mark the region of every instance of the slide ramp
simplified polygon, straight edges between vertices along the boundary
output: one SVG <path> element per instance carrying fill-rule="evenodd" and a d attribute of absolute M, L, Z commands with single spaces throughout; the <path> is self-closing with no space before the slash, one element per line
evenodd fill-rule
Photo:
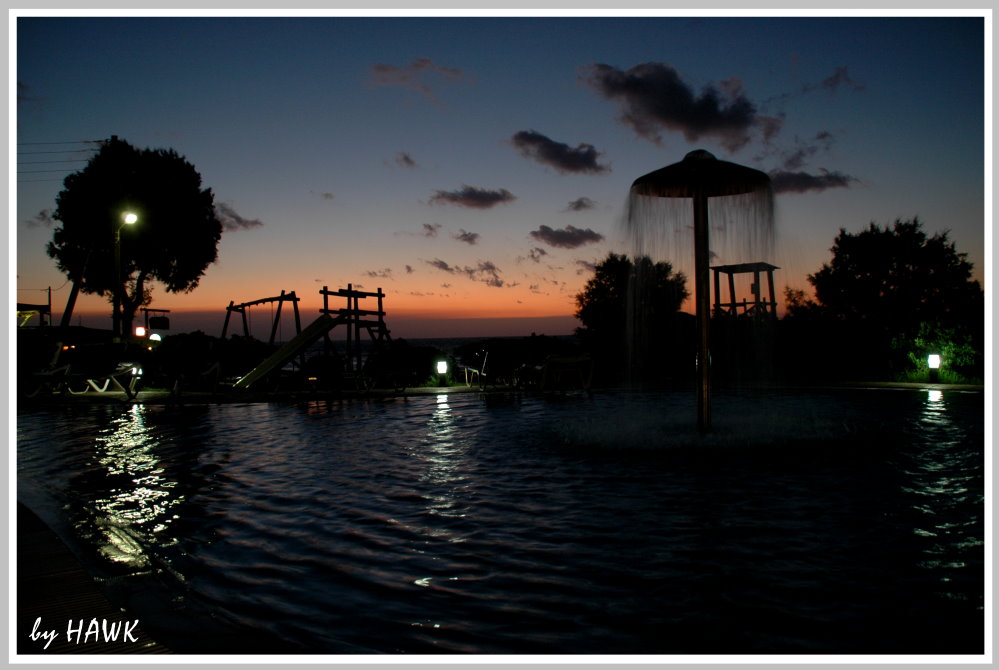
<path fill-rule="evenodd" d="M 275 370 L 279 369 L 321 337 L 330 331 L 340 320 L 323 313 L 304 329 L 294 338 L 288 342 L 234 384 L 233 389 L 245 389 Z"/>

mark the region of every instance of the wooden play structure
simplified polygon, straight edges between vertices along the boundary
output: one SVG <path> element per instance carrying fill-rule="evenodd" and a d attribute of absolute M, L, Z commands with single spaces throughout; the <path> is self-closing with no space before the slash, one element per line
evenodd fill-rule
<path fill-rule="evenodd" d="M 773 271 L 781 268 L 764 262 L 755 262 L 731 265 L 713 266 L 711 269 L 714 275 L 714 316 L 726 315 L 737 316 L 741 314 L 749 316 L 777 318 L 777 305 L 774 286 Z M 736 301 L 735 274 L 753 273 L 754 277 L 750 290 L 752 299 L 743 298 L 741 302 Z M 729 298 L 728 302 L 721 302 L 720 274 L 727 274 Z M 761 275 L 764 271 L 766 273 L 769 291 L 769 300 L 762 298 Z"/>
<path fill-rule="evenodd" d="M 385 296 L 380 287 L 374 292 L 355 291 L 350 283 L 346 288 L 331 292 L 326 285 L 320 292 L 323 297 L 323 306 L 320 313 L 334 317 L 335 321 L 334 325 L 344 325 L 346 330 L 345 357 L 347 372 L 356 374 L 362 370 L 363 364 L 362 330 L 366 331 L 373 346 L 378 347 L 391 341 L 390 332 L 386 326 L 384 319 L 385 314 L 383 301 Z M 375 310 L 361 309 L 360 299 L 377 298 L 377 305 Z M 346 298 L 347 304 L 345 308 L 330 308 L 329 301 L 331 297 Z M 328 331 L 325 338 L 328 349 L 332 347 L 332 342 Z"/>
<path fill-rule="evenodd" d="M 228 331 L 231 315 L 239 312 L 242 322 L 244 336 L 250 336 L 250 332 L 247 309 L 254 306 L 276 302 L 277 306 L 273 316 L 271 330 L 268 344 L 273 346 L 280 323 L 282 307 L 285 302 L 290 302 L 293 308 L 296 334 L 302 333 L 298 304 L 300 300 L 293 291 L 286 293 L 283 289 L 278 296 L 259 299 L 238 304 L 231 300 L 226 309 L 226 315 L 221 337 L 225 339 Z"/>
<path fill-rule="evenodd" d="M 320 292 L 323 297 L 323 307 L 318 318 L 304 329 L 300 327 L 297 298 L 293 292 L 286 294 L 283 290 L 280 296 L 236 305 L 232 301 L 227 309 L 226 328 L 232 312 L 240 312 L 244 321 L 244 332 L 248 333 L 245 311 L 247 307 L 273 301 L 280 301 L 272 328 L 271 339 L 272 345 L 280 313 L 280 304 L 284 301 L 291 301 L 295 310 L 296 336 L 281 347 L 247 374 L 235 382 L 233 389 L 245 389 L 287 364 L 297 356 L 304 356 L 305 350 L 321 338 L 325 339 L 325 353 L 330 356 L 336 352 L 330 333 L 339 325 L 345 328 L 345 353 L 342 358 L 344 378 L 361 379 L 364 370 L 365 352 L 361 342 L 362 330 L 367 332 L 373 346 L 377 348 L 390 342 L 390 332 L 384 321 L 385 312 L 383 302 L 385 295 L 379 287 L 374 293 L 354 290 L 351 283 L 346 287 L 331 292 L 326 285 Z M 377 309 L 362 309 L 360 301 L 367 298 L 377 298 Z M 330 297 L 346 299 L 346 307 L 330 307 Z"/>

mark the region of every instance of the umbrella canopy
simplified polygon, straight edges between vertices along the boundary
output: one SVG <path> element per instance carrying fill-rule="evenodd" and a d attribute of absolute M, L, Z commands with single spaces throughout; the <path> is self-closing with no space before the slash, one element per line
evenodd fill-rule
<path fill-rule="evenodd" d="M 632 193 L 638 195 L 673 198 L 702 196 L 709 197 L 735 195 L 757 191 L 765 191 L 771 188 L 769 176 L 764 172 L 718 159 L 706 150 L 696 150 L 687 154 L 683 160 L 647 174 L 635 180 L 631 188 Z"/>

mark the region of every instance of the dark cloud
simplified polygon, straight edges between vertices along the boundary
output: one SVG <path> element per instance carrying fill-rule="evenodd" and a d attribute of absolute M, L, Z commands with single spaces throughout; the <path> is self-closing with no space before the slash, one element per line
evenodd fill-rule
<path fill-rule="evenodd" d="M 770 173 L 774 193 L 803 193 L 809 191 L 822 191 L 833 188 L 847 188 L 854 182 L 859 182 L 857 178 L 838 172 L 831 172 L 824 170 L 820 170 L 820 174 L 809 174 L 805 172 L 775 171 Z"/>
<path fill-rule="evenodd" d="M 463 275 L 473 280 L 481 282 L 494 287 L 512 286 L 516 284 L 508 284 L 501 278 L 499 269 L 492 261 L 480 261 L 477 266 L 473 267 L 469 266 L 452 266 L 439 258 L 426 262 L 433 267 L 450 274 L 457 275 Z M 441 285 L 447 288 L 451 285 Z"/>
<path fill-rule="evenodd" d="M 321 192 L 311 191 L 311 194 L 323 200 L 333 200 L 335 197 L 333 193 L 329 192 Z"/>
<path fill-rule="evenodd" d="M 536 263 L 540 263 L 543 257 L 549 253 L 545 249 L 538 247 L 536 247 L 531 249 L 528 253 L 528 258 Z"/>
<path fill-rule="evenodd" d="M 610 171 L 609 166 L 599 164 L 596 159 L 603 154 L 596 151 L 593 145 L 582 143 L 575 148 L 563 143 L 557 142 L 533 130 L 517 132 L 511 139 L 513 146 L 518 149 L 522 156 L 553 167 L 560 173 L 592 173 L 597 174 Z"/>
<path fill-rule="evenodd" d="M 405 270 L 407 274 L 411 274 L 414 272 L 414 268 L 410 265 L 406 264 L 405 266 Z"/>
<path fill-rule="evenodd" d="M 436 238 L 442 226 L 441 224 L 433 224 L 423 223 L 419 232 L 396 232 L 395 235 L 406 236 L 415 236 L 431 238 Z"/>
<path fill-rule="evenodd" d="M 640 136 L 659 144 L 663 140 L 660 131 L 664 129 L 681 132 L 688 141 L 695 141 L 705 136 L 715 136 L 728 150 L 736 151 L 749 142 L 752 129 L 762 122 L 755 105 L 747 98 L 738 79 L 729 79 L 721 84 L 721 90 L 711 85 L 705 86 L 699 94 L 683 80 L 675 68 L 665 63 L 651 62 L 638 65 L 624 71 L 605 64 L 594 64 L 581 70 L 581 78 L 605 98 L 618 101 L 622 108 L 621 122 L 630 127 Z M 774 120 L 768 117 L 765 124 L 772 132 Z"/>
<path fill-rule="evenodd" d="M 246 230 L 259 227 L 265 225 L 258 219 L 247 219 L 238 214 L 228 203 L 215 203 L 215 209 L 216 215 L 223 227 L 223 230 L 228 231 Z"/>
<path fill-rule="evenodd" d="M 370 68 L 370 72 L 372 83 L 379 86 L 397 86 L 422 93 L 432 102 L 438 103 L 427 80 L 440 77 L 447 81 L 471 80 L 461 69 L 444 67 L 436 64 L 429 58 L 418 58 L 408 65 L 403 67 L 384 64 L 376 64 Z"/>
<path fill-rule="evenodd" d="M 31 87 L 23 81 L 17 81 L 17 97 L 16 99 L 18 103 L 23 102 L 32 101 L 37 99 L 30 94 Z"/>
<path fill-rule="evenodd" d="M 44 209 L 26 222 L 28 227 L 33 227 L 44 226 L 48 227 L 52 226 L 55 222 L 52 216 L 53 211 L 50 209 Z"/>
<path fill-rule="evenodd" d="M 852 79 L 849 74 L 846 66 L 836 67 L 833 74 L 828 77 L 818 84 L 810 87 L 806 87 L 806 90 L 812 90 L 818 88 L 834 93 L 842 87 L 855 91 L 860 91 L 865 90 L 866 85 Z"/>
<path fill-rule="evenodd" d="M 590 229 L 580 229 L 568 224 L 564 229 L 557 230 L 542 224 L 537 231 L 531 231 L 530 236 L 551 246 L 572 249 L 590 243 L 602 241 L 604 236 Z"/>
<path fill-rule="evenodd" d="M 399 152 L 396 157 L 395 162 L 399 165 L 403 167 L 409 168 L 413 168 L 417 167 L 416 161 L 411 157 L 409 153 L 405 152 Z"/>
<path fill-rule="evenodd" d="M 458 191 L 436 191 L 430 200 L 431 204 L 443 203 L 478 209 L 487 209 L 499 204 L 510 202 L 517 198 L 506 189 L 490 190 L 464 185 Z"/>
<path fill-rule="evenodd" d="M 385 269 L 374 271 L 366 271 L 366 276 L 373 278 L 379 278 L 392 279 L 392 270 L 389 268 L 383 268 Z"/>
<path fill-rule="evenodd" d="M 799 171 L 807 164 L 808 160 L 820 153 L 828 152 L 835 140 L 834 136 L 826 131 L 821 131 L 809 140 L 805 141 L 797 137 L 794 138 L 793 147 L 781 152 L 782 167 L 784 171 Z"/>
<path fill-rule="evenodd" d="M 587 197 L 581 197 L 573 201 L 569 202 L 565 211 L 571 211 L 575 212 L 582 211 L 594 208 L 596 206 L 596 202 Z"/>
<path fill-rule="evenodd" d="M 457 271 L 456 268 L 452 268 L 449 264 L 444 261 L 440 259 L 435 259 L 432 261 L 426 261 L 429 265 L 445 272 L 453 274 Z"/>
<path fill-rule="evenodd" d="M 593 262 L 582 260 L 576 260 L 575 262 L 578 267 L 577 274 L 590 273 L 594 273 L 597 268 L 597 264 Z"/>
<path fill-rule="evenodd" d="M 459 229 L 460 232 L 452 235 L 453 238 L 459 241 L 472 245 L 476 244 L 480 236 L 479 234 L 466 231 L 463 229 Z"/>

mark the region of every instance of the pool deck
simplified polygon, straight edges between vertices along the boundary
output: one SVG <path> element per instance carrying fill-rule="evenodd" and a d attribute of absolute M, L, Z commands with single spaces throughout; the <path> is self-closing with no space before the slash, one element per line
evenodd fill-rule
<path fill-rule="evenodd" d="M 377 399 L 451 394 L 524 392 L 529 393 L 543 393 L 534 389 L 527 390 L 512 386 L 494 385 L 484 387 L 460 385 L 434 387 L 410 387 L 402 389 L 376 389 L 352 391 L 325 391 L 293 390 L 266 392 L 250 391 L 186 392 L 179 394 L 156 390 L 140 391 L 131 399 L 123 392 L 110 391 L 101 393 L 57 394 L 18 399 L 21 404 L 105 403 L 186 404 L 246 403 L 267 402 L 305 402 L 356 399 Z M 719 392 L 733 387 L 743 391 L 752 388 L 776 391 L 810 391 L 844 389 L 938 390 L 943 391 L 982 392 L 985 385 L 967 384 L 951 384 L 924 382 L 881 382 L 858 381 L 805 384 L 797 383 L 768 383 L 735 387 L 715 386 Z M 617 388 L 591 389 L 595 392 L 622 390 Z"/>
<path fill-rule="evenodd" d="M 128 614 L 110 603 L 100 590 L 99 586 L 59 537 L 28 507 L 18 501 L 16 519 L 17 579 L 16 654 L 21 655 L 42 655 L 171 654 L 170 650 L 150 638 Z M 103 630 L 96 635 L 91 632 L 103 625 L 110 631 L 117 629 L 116 641 L 105 641 Z M 50 639 L 41 635 L 52 631 L 56 634 Z"/>

